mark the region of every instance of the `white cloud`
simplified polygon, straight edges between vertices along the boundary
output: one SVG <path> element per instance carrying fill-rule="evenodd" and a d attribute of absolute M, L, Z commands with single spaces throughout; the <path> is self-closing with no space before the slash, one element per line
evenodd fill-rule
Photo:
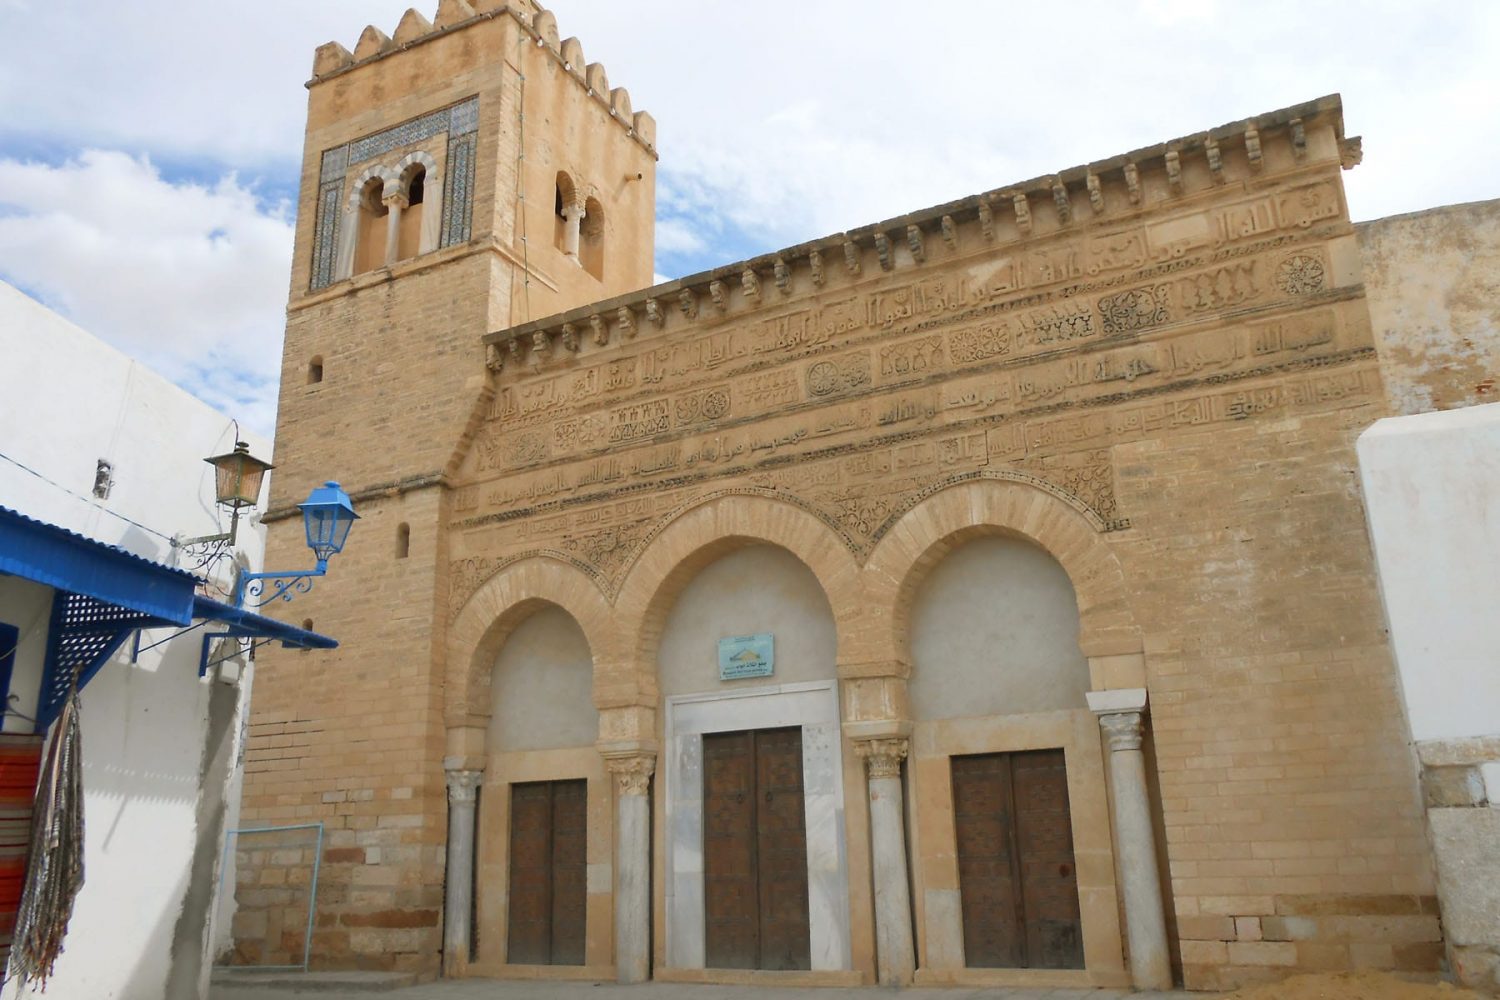
<path fill-rule="evenodd" d="M 149 160 L 112 152 L 89 151 L 59 166 L 0 158 L 0 277 L 29 290 L 86 329 L 146 363 L 255 429 L 269 433 L 273 419 L 291 246 L 290 206 L 266 206 L 231 173 L 210 186 L 165 181 Z"/>
<path fill-rule="evenodd" d="M 1414 9 L 1400 0 L 1369 0 L 1359 5 L 1273 0 L 1253 5 L 1191 0 L 1081 0 L 1065 9 L 979 0 L 941 0 L 918 8 L 897 0 L 817 0 L 776 18 L 742 4 L 671 0 L 623 5 L 554 0 L 563 36 L 573 35 L 659 124 L 658 244 L 677 268 L 693 270 L 879 220 L 1341 90 L 1350 134 L 1365 134 L 1366 164 L 1346 176 L 1352 213 L 1359 220 L 1499 195 L 1492 165 L 1499 159 L 1500 4 L 1472 1 Z M 315 46 L 332 38 L 351 49 L 367 21 L 391 33 L 411 0 L 259 0 L 251 17 L 242 5 L 136 0 L 130 4 L 1 2 L 0 158 L 38 149 L 56 158 L 87 148 L 148 152 L 160 162 L 189 162 L 290 192 L 298 180 L 309 68 Z M 289 221 L 255 204 L 253 185 L 231 177 L 205 187 L 167 184 L 141 159 L 93 154 L 61 169 L 6 164 L 1 197 L 22 215 L 1 220 L 0 268 L 64 307 L 76 321 L 173 373 L 192 373 L 211 357 L 273 379 L 290 243 Z M 225 399 L 254 397 L 253 386 L 210 382 Z"/>
<path fill-rule="evenodd" d="M 659 221 L 655 229 L 655 243 L 658 251 L 692 253 L 702 251 L 705 247 L 704 238 L 679 219 L 664 219 Z"/>

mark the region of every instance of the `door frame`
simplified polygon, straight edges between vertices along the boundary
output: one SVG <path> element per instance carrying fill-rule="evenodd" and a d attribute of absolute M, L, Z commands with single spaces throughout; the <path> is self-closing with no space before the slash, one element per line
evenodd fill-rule
<path fill-rule="evenodd" d="M 802 726 L 804 813 L 807 835 L 809 916 L 811 969 L 820 972 L 852 969 L 847 848 L 845 833 L 843 769 L 837 682 L 829 680 L 666 697 L 664 726 L 665 780 L 662 791 L 665 811 L 665 853 L 666 965 L 672 968 L 705 969 L 705 906 L 703 864 L 702 736 L 706 733 Z"/>
<path fill-rule="evenodd" d="M 914 722 L 909 770 L 908 823 L 910 828 L 918 956 L 917 985 L 943 985 L 1129 988 L 1130 979 L 1124 961 L 1105 768 L 1098 721 L 1088 709 Z M 1083 938 L 1084 970 L 968 968 L 965 963 L 950 762 L 951 756 L 1059 748 L 1064 752 Z"/>

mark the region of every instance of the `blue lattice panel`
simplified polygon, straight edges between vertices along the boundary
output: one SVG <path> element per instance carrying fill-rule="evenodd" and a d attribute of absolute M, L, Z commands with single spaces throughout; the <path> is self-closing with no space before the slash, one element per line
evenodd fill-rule
<path fill-rule="evenodd" d="M 38 702 L 37 729 L 42 733 L 58 715 L 67 697 L 75 672 L 80 689 L 85 686 L 134 629 L 162 624 L 161 620 L 86 596 L 59 590 L 54 598 L 46 659 Z"/>

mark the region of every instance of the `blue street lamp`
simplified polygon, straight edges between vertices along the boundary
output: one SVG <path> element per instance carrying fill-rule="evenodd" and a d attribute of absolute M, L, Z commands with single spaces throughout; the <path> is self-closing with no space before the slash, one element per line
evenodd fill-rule
<path fill-rule="evenodd" d="M 244 607 L 248 598 L 251 607 L 259 607 L 277 599 L 291 600 L 294 593 L 305 593 L 312 588 L 312 578 L 325 575 L 329 558 L 342 550 L 353 522 L 359 518 L 349 497 L 336 482 L 326 482 L 323 486 L 313 489 L 306 500 L 297 506 L 302 511 L 307 544 L 317 558 L 316 568 L 311 570 L 282 572 L 247 573 L 241 575 L 235 589 L 235 606 Z M 278 581 L 271 585 L 267 594 L 267 581 Z"/>

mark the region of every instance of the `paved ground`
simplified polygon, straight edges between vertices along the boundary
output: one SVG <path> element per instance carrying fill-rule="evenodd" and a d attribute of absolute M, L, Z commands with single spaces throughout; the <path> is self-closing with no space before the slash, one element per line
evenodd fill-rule
<path fill-rule="evenodd" d="M 746 986 L 713 986 L 651 983 L 627 988 L 612 983 L 507 981 L 473 979 L 430 983 L 387 990 L 390 983 L 378 980 L 322 979 L 315 975 L 306 978 L 282 977 L 274 984 L 245 985 L 216 979 L 208 1000 L 432 1000 L 649 1000 L 827 1000 L 889 1000 L 895 994 L 906 1000 L 1117 1000 L 1128 997 L 1134 1000 L 1203 1000 L 1205 994 L 1171 993 L 1134 993 L 1108 990 L 1038 989 L 1031 990 L 963 987 L 910 989 L 895 991 L 877 987 L 847 988 L 770 988 Z"/>

